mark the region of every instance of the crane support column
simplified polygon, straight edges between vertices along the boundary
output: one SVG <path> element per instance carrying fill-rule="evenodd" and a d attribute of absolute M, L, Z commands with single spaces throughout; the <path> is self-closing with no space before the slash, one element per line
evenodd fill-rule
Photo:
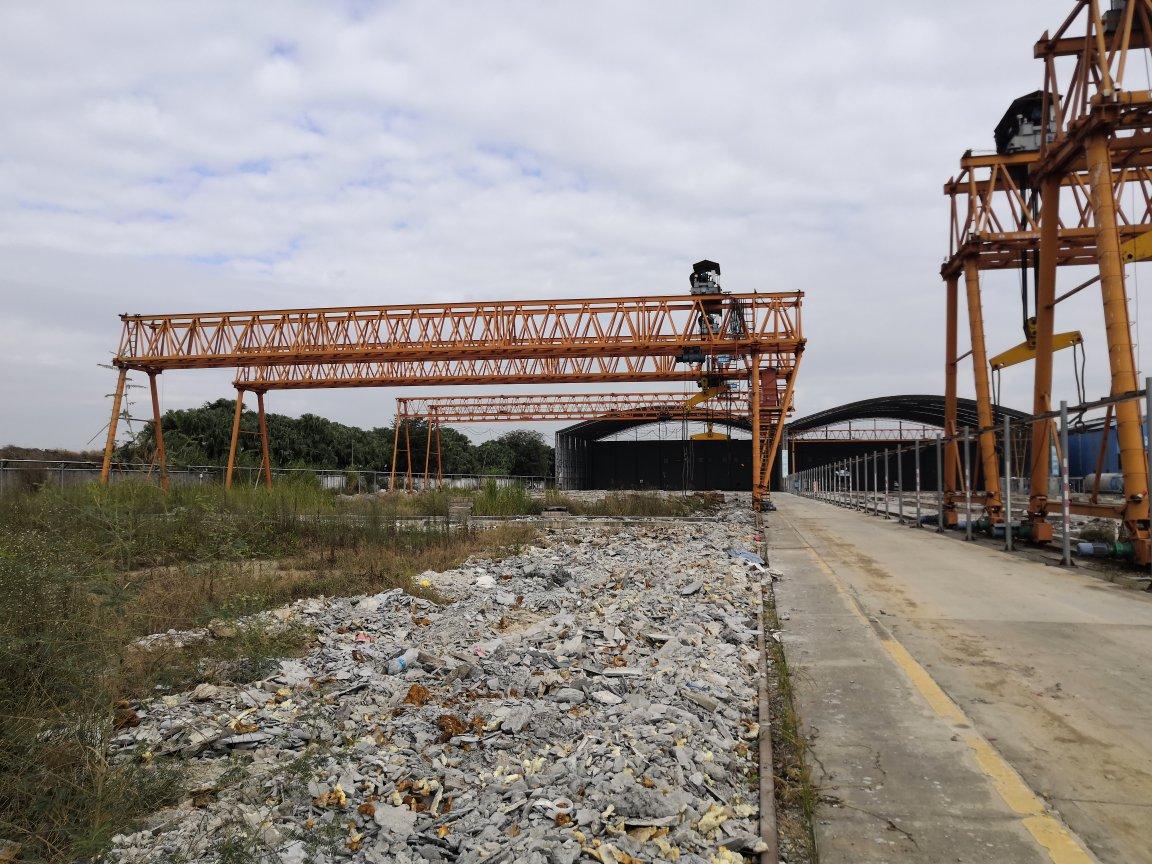
<path fill-rule="evenodd" d="M 414 478 L 412 459 L 412 451 L 410 431 L 410 424 L 405 422 L 404 427 L 406 462 L 405 491 L 410 492 L 415 491 Z M 350 466 L 354 469 L 354 465 Z"/>
<path fill-rule="evenodd" d="M 232 486 L 238 446 L 243 408 L 244 390 L 237 387 L 235 407 L 225 479 L 225 489 L 230 490 Z"/>
<path fill-rule="evenodd" d="M 118 371 L 117 385 L 114 392 L 112 409 L 104 451 L 100 480 L 101 484 L 107 484 L 110 476 L 111 464 L 114 451 L 117 429 L 125 387 L 128 368 L 122 367 Z"/>
<path fill-rule="evenodd" d="M 1044 179 L 1041 188 L 1041 226 L 1039 252 L 1039 271 L 1037 281 L 1033 414 L 1039 415 L 1050 411 L 1053 370 L 1053 346 L 1055 307 L 1055 288 L 1059 239 L 1059 212 L 1061 179 L 1053 174 Z M 1028 537 L 1035 543 L 1047 543 L 1053 539 L 1053 529 L 1047 518 L 1050 472 L 1049 458 L 1051 421 L 1033 421 L 1031 432 L 1031 468 L 1030 495 L 1027 516 L 1030 526 Z"/>
<path fill-rule="evenodd" d="M 767 454 L 761 453 L 761 457 L 764 463 L 760 476 L 760 485 L 765 494 L 770 490 L 775 460 L 778 454 L 784 431 L 786 418 L 792 407 L 796 383 L 803 354 L 797 353 L 794 366 L 789 373 L 784 393 L 780 402 L 778 418 L 770 441 Z M 763 386 L 761 386 L 760 398 L 764 399 Z"/>
<path fill-rule="evenodd" d="M 761 449 L 761 412 L 760 375 L 760 355 L 755 353 L 751 356 L 750 369 L 750 408 L 752 432 L 752 483 L 753 509 L 759 512 L 763 499 L 763 490 L 760 484 L 762 454 Z"/>
<path fill-rule="evenodd" d="M 266 488 L 272 488 L 272 477 L 270 465 L 270 447 L 264 401 L 264 391 L 257 391 L 259 436 L 261 445 L 262 471 Z"/>
<path fill-rule="evenodd" d="M 443 466 L 441 424 L 438 416 L 435 423 L 436 439 L 436 455 L 437 463 L 436 484 L 437 488 L 442 488 L 443 484 Z"/>
<path fill-rule="evenodd" d="M 425 461 L 424 468 L 422 491 L 427 491 L 430 487 L 430 478 L 432 447 L 433 436 L 432 429 L 432 418 L 428 417 L 426 421 L 425 429 L 426 435 Z"/>
<path fill-rule="evenodd" d="M 946 277 L 945 409 L 944 434 L 953 440 L 957 433 L 957 380 L 958 328 L 958 275 L 954 271 Z M 955 481 L 958 476 L 957 451 L 951 440 L 945 452 L 944 465 L 944 517 L 947 527 L 954 527 L 957 523 Z"/>
<path fill-rule="evenodd" d="M 149 377 L 150 394 L 153 408 L 153 432 L 155 451 L 155 460 L 158 467 L 161 490 L 168 492 L 170 487 L 162 425 L 162 419 L 156 379 L 158 373 L 150 372 Z"/>
<path fill-rule="evenodd" d="M 985 487 L 985 510 L 990 523 L 999 523 L 1002 518 L 1001 494 L 999 480 L 999 469 L 996 451 L 988 365 L 986 352 L 981 293 L 978 264 L 975 258 L 969 257 L 964 260 L 964 270 L 971 339 L 971 348 L 977 407 L 978 424 L 981 431 L 978 437 Z"/>
<path fill-rule="evenodd" d="M 401 411 L 398 406 L 394 419 L 394 431 L 390 470 L 389 485 L 389 492 L 395 491 L 396 487 L 397 462 L 399 451 L 399 444 L 401 420 Z"/>
<path fill-rule="evenodd" d="M 1107 134 L 1100 132 L 1088 137 L 1085 144 L 1098 257 L 1111 378 L 1111 396 L 1137 391 L 1138 387 L 1120 248 L 1112 174 Z M 1147 565 L 1152 557 L 1152 546 L 1149 535 L 1148 459 L 1143 440 L 1143 426 L 1139 401 L 1130 399 L 1116 404 L 1115 411 L 1125 501 L 1123 517 L 1137 564 Z"/>

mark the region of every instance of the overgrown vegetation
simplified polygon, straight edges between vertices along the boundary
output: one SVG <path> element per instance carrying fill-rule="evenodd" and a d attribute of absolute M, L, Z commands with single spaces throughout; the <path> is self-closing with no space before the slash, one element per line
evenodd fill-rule
<path fill-rule="evenodd" d="M 817 861 L 814 829 L 817 805 L 820 801 L 820 790 L 812 777 L 807 755 L 808 743 L 801 730 L 799 718 L 795 711 L 792 672 L 789 668 L 783 644 L 771 638 L 765 640 L 768 667 L 770 712 L 773 749 L 774 790 L 776 802 L 777 828 L 781 843 L 787 842 L 790 852 L 788 860 L 803 863 Z M 781 630 L 773 592 L 770 587 L 765 592 L 764 625 L 766 634 Z"/>
<path fill-rule="evenodd" d="M 0 552 L 0 836 L 21 844 L 27 859 L 63 860 L 97 850 L 123 822 L 166 803 L 175 784 L 165 772 L 147 767 L 112 768 L 103 761 L 104 745 L 115 724 L 115 652 L 109 640 L 104 610 L 90 602 L 76 547 L 60 539 L 24 532 L 4 535 Z"/>
<path fill-rule="evenodd" d="M 611 492 L 595 499 L 585 499 L 549 489 L 542 495 L 534 495 L 520 485 L 487 480 L 478 490 L 442 489 L 416 493 L 391 493 L 374 496 L 381 511 L 391 517 L 445 517 L 453 499 L 471 499 L 475 516 L 504 517 L 540 514 L 547 507 L 564 507 L 573 515 L 584 516 L 624 517 L 706 515 L 716 511 L 722 505 L 722 497 L 714 493 L 696 493 L 685 495 L 668 495 L 652 492 Z"/>
<path fill-rule="evenodd" d="M 715 493 L 696 493 L 684 495 L 664 495 L 648 492 L 613 492 L 593 500 L 574 499 L 561 494 L 549 497 L 547 504 L 551 505 L 553 501 L 577 515 L 616 517 L 640 517 L 649 516 L 682 517 L 696 515 L 705 515 L 716 512 L 723 503 L 723 497 Z"/>
<path fill-rule="evenodd" d="M 489 480 L 481 489 L 472 494 L 473 514 L 479 516 L 507 516 L 539 514 L 543 507 L 541 500 L 532 497 L 521 485 L 502 485 Z"/>
<path fill-rule="evenodd" d="M 1117 539 L 1116 525 L 1101 521 L 1089 523 L 1081 527 L 1076 537 L 1079 541 L 1086 542 L 1114 544 Z"/>
<path fill-rule="evenodd" d="M 0 449 L 0 459 L 39 460 L 68 460 L 91 461 L 98 460 L 102 455 L 101 451 L 92 450 L 80 451 L 52 448 L 41 448 L 23 447 L 15 445 L 2 445 Z"/>
<path fill-rule="evenodd" d="M 442 528 L 400 528 L 384 507 L 359 501 L 352 512 L 334 496 L 307 485 L 283 485 L 273 490 L 235 490 L 229 496 L 216 486 L 175 488 L 168 497 L 150 485 L 122 483 L 7 495 L 0 499 L 0 838 L 19 843 L 23 861 L 72 861 L 95 853 L 115 833 L 181 794 L 177 777 L 160 764 L 115 765 L 105 762 L 106 743 L 120 725 L 133 722 L 129 699 L 161 689 L 185 688 L 204 680 L 248 680 L 259 676 L 261 662 L 305 649 L 309 633 L 228 624 L 229 619 L 305 596 L 367 593 L 398 586 L 420 592 L 411 577 L 426 569 L 447 569 L 469 555 L 527 542 L 531 529 L 513 525 L 479 533 L 449 536 Z M 197 628 L 212 622 L 216 636 L 185 647 L 145 651 L 131 645 L 140 636 L 165 630 Z"/>
<path fill-rule="evenodd" d="M 296 418 L 269 412 L 267 419 L 272 465 L 289 468 L 357 469 L 362 471 L 387 472 L 392 466 L 395 426 L 360 429 L 308 413 Z M 440 428 L 440 447 L 443 474 L 482 474 L 542 477 L 552 474 L 553 451 L 538 431 L 513 430 L 478 445 L 453 428 Z M 197 408 L 166 411 L 162 418 L 166 449 L 172 466 L 223 464 L 228 455 L 235 404 L 232 400 L 220 399 Z M 399 471 L 407 471 L 410 450 L 413 470 L 422 473 L 425 464 L 428 422 L 415 419 L 407 421 L 397 462 Z M 252 468 L 260 465 L 256 412 L 246 408 L 242 414 L 239 465 Z M 154 448 L 153 429 L 149 423 L 117 453 L 122 460 L 149 462 Z"/>

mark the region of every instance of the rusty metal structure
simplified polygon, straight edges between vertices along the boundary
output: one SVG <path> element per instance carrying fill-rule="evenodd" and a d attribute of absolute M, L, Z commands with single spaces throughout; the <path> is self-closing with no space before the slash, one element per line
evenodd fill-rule
<path fill-rule="evenodd" d="M 167 315 L 125 315 L 116 365 L 158 371 L 169 369 L 294 366 L 320 363 L 604 357 L 620 358 L 697 356 L 746 355 L 754 351 L 787 349 L 797 343 L 799 292 L 764 294 L 742 294 L 426 304 Z"/>
<path fill-rule="evenodd" d="M 979 450 L 987 485 L 982 497 L 987 525 L 1006 521 L 999 480 L 988 358 L 984 332 L 980 272 L 989 270 L 1020 269 L 1025 304 L 1028 278 L 1032 277 L 1034 317 L 1025 317 L 1023 355 L 1034 358 L 1033 415 L 1051 413 L 1053 353 L 1079 334 L 1055 334 L 1055 306 L 1082 290 L 1098 283 L 1104 312 L 1112 397 L 1136 393 L 1139 387 L 1131 334 L 1124 273 L 1125 255 L 1152 226 L 1152 91 L 1125 88 L 1125 80 L 1143 65 L 1152 41 L 1152 0 L 1116 0 L 1105 10 L 1099 0 L 1078 0 L 1054 33 L 1045 32 L 1032 51 L 1043 64 L 1042 90 L 1016 101 L 997 130 L 997 154 L 964 154 L 959 171 L 943 188 L 951 203 L 950 250 L 941 272 L 947 286 L 945 367 L 948 408 L 945 425 L 945 522 L 954 526 L 960 485 L 955 407 L 957 363 L 971 356 L 979 415 Z M 1121 519 L 1138 564 L 1150 561 L 1148 465 L 1139 402 L 1131 398 L 1114 407 L 1124 479 L 1124 504 L 1078 503 L 1074 513 Z M 1030 494 L 1024 534 L 1041 544 L 1053 538 L 1048 520 L 1052 421 L 1044 418 L 1032 423 Z M 1056 268 L 1076 265 L 1092 266 L 1098 272 L 1074 288 L 1056 297 Z M 963 279 L 971 344 L 963 356 L 958 349 L 958 300 Z"/>
<path fill-rule="evenodd" d="M 427 424 L 422 488 L 442 481 L 441 426 L 452 423 L 531 422 L 599 419 L 659 422 L 679 420 L 719 423 L 749 419 L 748 397 L 724 387 L 716 394 L 707 391 L 695 396 L 680 392 L 583 393 L 478 395 L 398 398 L 394 434 L 393 453 L 404 453 L 404 470 L 400 471 L 397 458 L 393 460 L 389 488 L 397 489 L 397 475 L 401 488 L 412 488 L 416 470 L 408 424 L 415 419 Z M 764 409 L 764 423 L 772 428 L 779 422 L 778 399 Z"/>
<path fill-rule="evenodd" d="M 427 419 L 435 418 L 442 422 L 555 421 L 606 417 L 637 420 L 680 420 L 686 414 L 698 419 L 740 417 L 748 417 L 747 397 L 729 389 L 711 398 L 691 405 L 690 394 L 673 392 L 515 394 L 420 397 L 401 397 L 396 400 L 398 416 Z"/>
<path fill-rule="evenodd" d="M 788 436 L 789 445 L 804 442 L 820 442 L 831 441 L 906 442 L 931 440 L 940 432 L 937 428 L 920 424 L 905 424 L 901 422 L 896 425 L 881 425 L 881 420 L 870 424 L 858 424 L 854 426 L 850 423 L 840 426 L 804 430 Z"/>
<path fill-rule="evenodd" d="M 790 411 L 804 342 L 801 325 L 802 292 L 724 294 L 717 291 L 674 296 L 396 305 L 164 315 L 123 315 L 120 345 L 113 362 L 119 371 L 101 476 L 107 480 L 127 371 L 140 369 L 151 377 L 175 369 L 235 368 L 237 396 L 226 486 L 231 483 L 245 392 L 257 395 L 265 479 L 271 481 L 263 397 L 270 390 L 359 387 L 696 381 L 703 390 L 728 382 L 746 382 L 747 410 L 754 428 L 754 498 L 762 501 L 783 430 L 780 420 Z M 163 459 L 162 429 L 156 420 L 158 451 Z M 154 417 L 161 416 L 153 389 Z"/>
<path fill-rule="evenodd" d="M 553 384 L 697 382 L 703 374 L 698 364 L 677 364 L 675 356 L 613 356 L 528 358 L 520 357 L 477 360 L 400 361 L 332 363 L 243 368 L 234 382 L 243 390 L 285 390 L 376 387 Z M 724 381 L 748 380 L 747 363 L 743 361 L 724 366 L 708 373 L 713 380 Z"/>

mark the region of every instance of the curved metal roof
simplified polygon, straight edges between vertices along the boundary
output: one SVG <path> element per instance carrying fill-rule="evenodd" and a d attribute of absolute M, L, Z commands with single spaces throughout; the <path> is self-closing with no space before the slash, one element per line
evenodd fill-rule
<path fill-rule="evenodd" d="M 930 394 L 909 394 L 876 397 L 845 404 L 790 421 L 786 428 L 790 431 L 808 430 L 851 420 L 881 418 L 909 421 L 942 427 L 944 423 L 944 397 Z M 560 429 L 557 435 L 592 441 L 638 426 L 652 424 L 652 420 L 626 420 L 605 418 L 585 421 Z M 975 400 L 959 397 L 957 407 L 958 426 L 979 427 Z M 1007 416 L 1017 420 L 1026 419 L 1029 415 L 1014 409 L 996 405 L 993 409 L 994 421 L 1000 423 Z M 747 417 L 730 421 L 732 427 L 750 431 L 751 425 Z M 680 417 L 670 415 L 668 421 L 675 421 Z"/>
<path fill-rule="evenodd" d="M 944 396 L 919 394 L 876 397 L 845 404 L 790 421 L 786 426 L 791 432 L 813 429 L 851 420 L 881 418 L 909 421 L 942 427 L 944 423 Z M 960 427 L 966 426 L 975 428 L 979 426 L 975 399 L 959 398 L 957 402 L 957 422 Z M 1005 416 L 1015 419 L 1025 419 L 1030 415 L 1004 406 L 993 405 L 994 422 L 1002 422 Z"/>
<path fill-rule="evenodd" d="M 601 439 L 610 435 L 640 426 L 663 422 L 679 422 L 683 417 L 671 414 L 663 420 L 650 420 L 594 419 L 581 422 L 558 430 L 557 435 L 592 441 Z M 715 421 L 715 425 L 720 428 L 727 426 L 751 431 L 750 419 L 733 417 Z"/>

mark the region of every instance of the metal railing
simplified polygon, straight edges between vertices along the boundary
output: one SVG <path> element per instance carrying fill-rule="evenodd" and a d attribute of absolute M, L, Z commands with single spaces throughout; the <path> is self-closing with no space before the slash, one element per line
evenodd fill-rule
<path fill-rule="evenodd" d="M 1057 420 L 1059 441 L 1058 497 L 1061 509 L 1053 526 L 1060 532 L 1061 564 L 1071 565 L 1072 524 L 1071 519 L 1072 493 L 1086 494 L 1094 478 L 1069 478 L 1069 416 L 1137 399 L 1144 401 L 1145 446 L 1149 465 L 1148 489 L 1152 491 L 1152 376 L 1141 390 L 1070 406 L 1062 400 L 1058 410 L 1016 419 L 1006 415 L 1001 424 L 975 429 L 965 427 L 955 436 L 938 435 L 926 448 L 919 442 L 848 458 L 787 475 L 784 480 L 785 491 L 907 523 L 911 507 L 913 527 L 934 526 L 937 533 L 945 531 L 944 446 L 956 441 L 963 448 L 964 458 L 960 460 L 965 538 L 971 540 L 975 521 L 972 482 L 972 446 L 982 433 L 999 433 L 1004 546 L 1010 552 L 1015 538 L 1023 532 L 1016 516 L 1025 514 L 1019 505 L 1028 505 L 1030 477 L 1014 473 L 1013 432 L 1030 428 L 1034 422 Z M 924 450 L 933 450 L 936 462 L 936 489 L 921 488 Z M 903 455 L 912 450 L 912 489 L 905 491 Z M 895 473 L 890 468 L 895 455 Z"/>

